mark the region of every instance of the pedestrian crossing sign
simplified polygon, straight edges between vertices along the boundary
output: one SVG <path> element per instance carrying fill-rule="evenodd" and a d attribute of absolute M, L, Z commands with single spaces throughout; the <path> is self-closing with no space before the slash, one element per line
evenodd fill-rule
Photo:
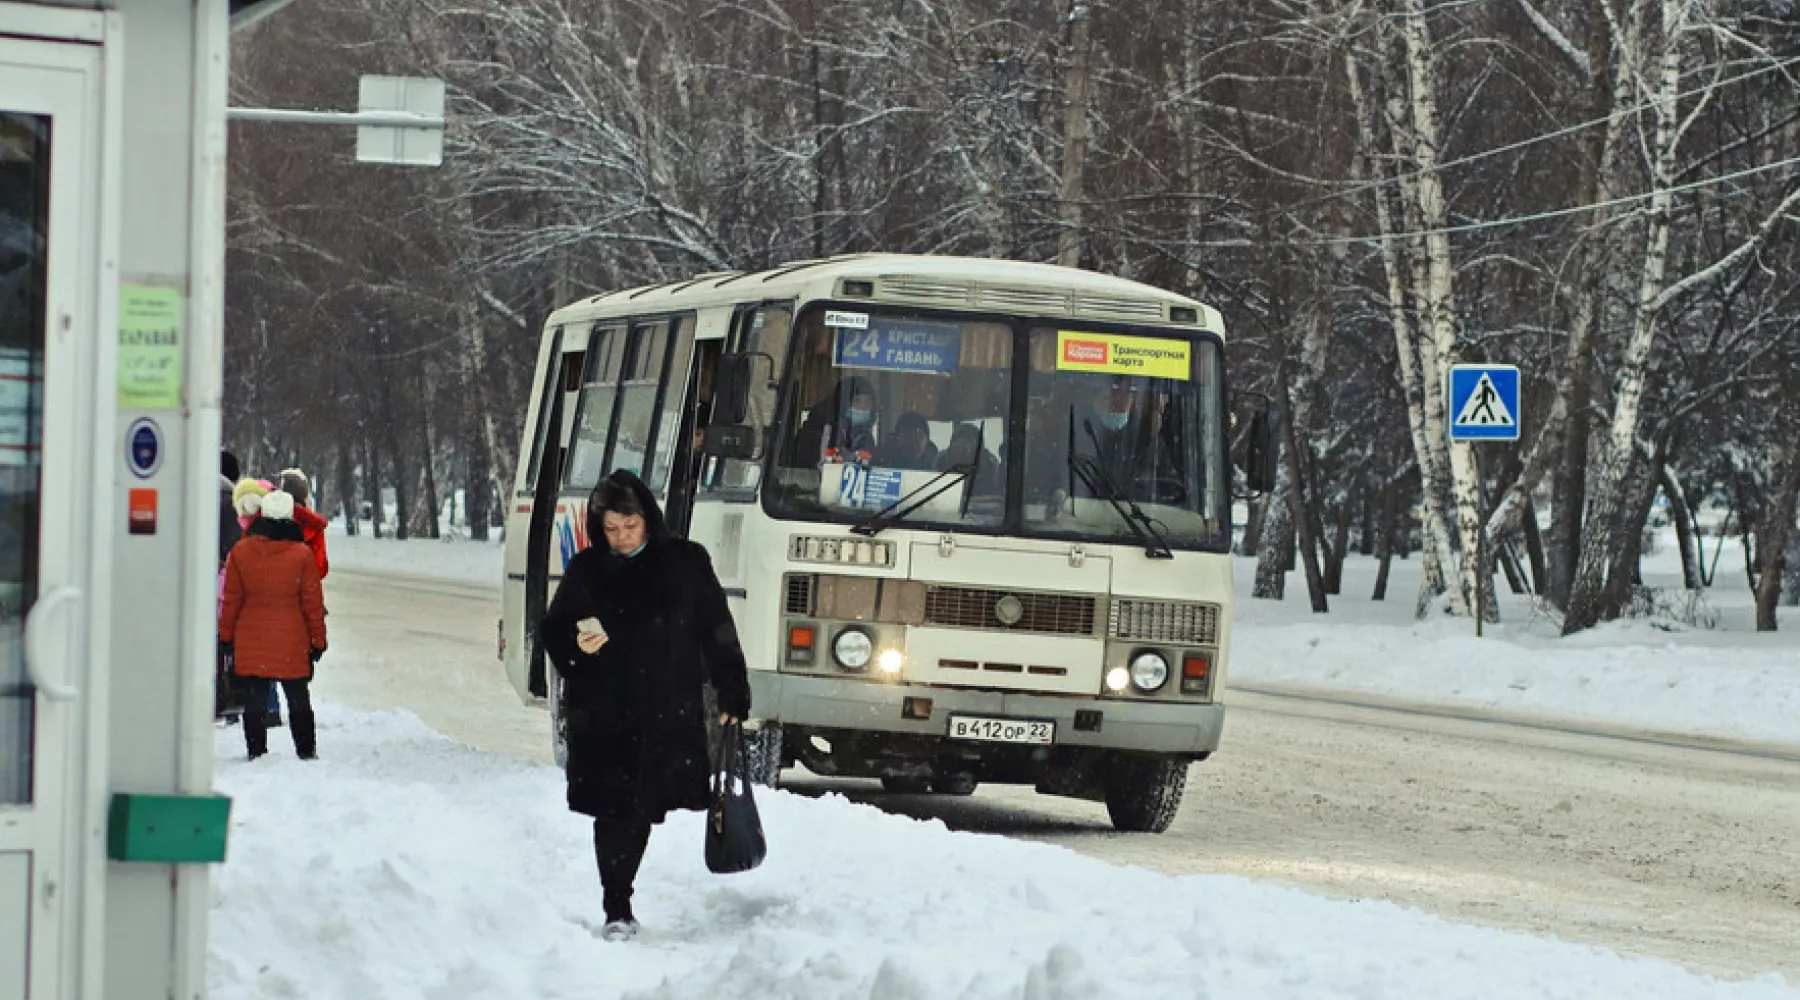
<path fill-rule="evenodd" d="M 1450 416 L 1450 440 L 1455 441 L 1475 441 L 1484 440 L 1517 441 L 1520 436 L 1520 375 L 1517 366 L 1485 364 L 1452 365 L 1450 373 L 1447 411 Z"/>

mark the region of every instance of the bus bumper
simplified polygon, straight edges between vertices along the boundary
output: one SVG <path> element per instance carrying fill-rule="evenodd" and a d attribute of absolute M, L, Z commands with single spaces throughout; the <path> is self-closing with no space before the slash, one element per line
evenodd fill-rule
<path fill-rule="evenodd" d="M 1093 699 L 793 675 L 754 670 L 750 672 L 754 718 L 809 729 L 879 732 L 947 738 L 950 714 L 962 714 L 1011 719 L 1045 720 L 1055 722 L 1054 744 L 1184 755 L 1211 753 L 1220 745 L 1226 706 L 1216 703 L 1174 703 L 1121 699 Z M 925 718 L 907 718 L 905 712 L 909 699 L 930 701 L 930 715 Z"/>

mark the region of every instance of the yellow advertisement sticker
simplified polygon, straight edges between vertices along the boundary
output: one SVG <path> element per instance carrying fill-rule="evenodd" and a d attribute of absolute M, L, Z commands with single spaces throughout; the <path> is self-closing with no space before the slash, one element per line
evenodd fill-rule
<path fill-rule="evenodd" d="M 1191 380 L 1191 344 L 1185 340 L 1065 331 L 1059 331 L 1056 369 L 1061 370 L 1132 375 L 1183 381 Z"/>

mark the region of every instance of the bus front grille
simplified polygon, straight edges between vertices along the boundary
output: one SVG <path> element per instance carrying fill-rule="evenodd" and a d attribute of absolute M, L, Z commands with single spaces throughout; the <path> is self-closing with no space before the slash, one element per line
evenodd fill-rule
<path fill-rule="evenodd" d="M 926 593 L 924 625 L 1074 635 L 1091 635 L 1095 633 L 1096 599 L 1088 596 L 1023 592 L 944 586 L 928 586 Z M 1008 608 L 1009 618 L 1013 610 L 1019 613 L 1011 624 L 1001 618 L 1000 604 L 1007 598 L 1017 600 L 1018 608 Z"/>
<path fill-rule="evenodd" d="M 786 613 L 793 615 L 811 615 L 813 610 L 813 598 L 814 576 L 810 574 L 789 574 L 786 581 L 786 594 L 785 607 Z"/>
<path fill-rule="evenodd" d="M 1109 636 L 1115 639 L 1160 643 L 1192 645 L 1212 645 L 1218 640 L 1219 607 L 1211 604 L 1127 599 L 1116 599 L 1112 601 L 1109 611 Z"/>

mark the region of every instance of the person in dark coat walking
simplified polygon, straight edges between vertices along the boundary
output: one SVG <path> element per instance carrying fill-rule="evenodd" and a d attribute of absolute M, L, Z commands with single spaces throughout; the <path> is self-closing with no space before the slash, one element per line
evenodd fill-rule
<path fill-rule="evenodd" d="M 751 706 L 746 666 L 725 595 L 703 546 L 670 535 L 652 495 L 638 477 L 621 469 L 595 487 L 588 506 L 589 537 L 605 540 L 571 559 L 538 633 L 561 679 L 567 734 L 567 803 L 572 811 L 593 817 L 594 843 L 606 917 L 603 936 L 614 940 L 635 935 L 638 926 L 630 904 L 635 878 L 652 829 L 672 810 L 704 810 L 708 807 L 710 769 L 703 687 L 709 680 L 715 691 L 721 724 L 746 718 Z"/>

